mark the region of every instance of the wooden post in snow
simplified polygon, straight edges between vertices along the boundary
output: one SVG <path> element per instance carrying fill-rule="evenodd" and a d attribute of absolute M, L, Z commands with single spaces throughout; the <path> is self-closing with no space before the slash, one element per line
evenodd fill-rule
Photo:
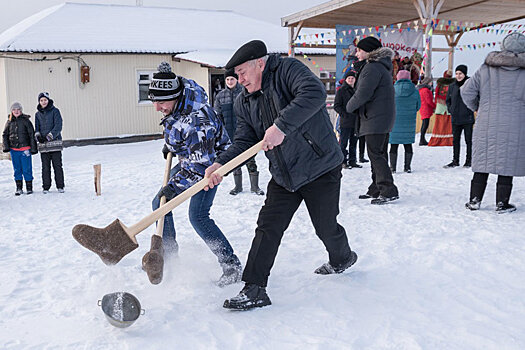
<path fill-rule="evenodd" d="M 99 196 L 101 195 L 101 164 L 95 164 L 94 166 L 93 164 L 94 172 L 94 182 L 96 195 Z"/>

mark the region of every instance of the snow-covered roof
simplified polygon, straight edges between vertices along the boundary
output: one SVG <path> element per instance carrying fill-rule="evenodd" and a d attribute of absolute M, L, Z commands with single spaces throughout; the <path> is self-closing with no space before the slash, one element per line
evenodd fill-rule
<path fill-rule="evenodd" d="M 0 34 L 0 52 L 54 52 L 89 53 L 133 53 L 182 54 L 177 57 L 215 66 L 224 66 L 237 48 L 248 41 L 261 38 L 267 45 L 269 52 L 287 53 L 287 29 L 274 24 L 248 17 L 231 11 L 221 10 L 204 10 L 161 7 L 145 7 L 118 5 L 64 3 L 45 10 L 26 19 Z"/>

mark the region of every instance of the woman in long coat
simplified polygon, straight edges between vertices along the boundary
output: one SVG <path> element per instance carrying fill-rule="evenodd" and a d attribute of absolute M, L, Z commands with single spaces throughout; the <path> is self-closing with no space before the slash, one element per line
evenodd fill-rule
<path fill-rule="evenodd" d="M 525 36 L 519 33 L 510 33 L 503 41 L 501 45 L 502 50 L 489 53 L 484 63 L 471 79 L 467 81 L 461 89 L 461 96 L 467 106 L 473 111 L 478 110 L 477 125 L 473 133 L 473 151 L 472 168 L 474 175 L 471 183 L 470 200 L 466 205 L 467 209 L 475 210 L 479 209 L 486 187 L 489 174 L 498 174 L 496 189 L 496 212 L 502 213 L 516 210 L 515 206 L 509 203 L 512 187 L 513 176 L 525 176 Z"/>

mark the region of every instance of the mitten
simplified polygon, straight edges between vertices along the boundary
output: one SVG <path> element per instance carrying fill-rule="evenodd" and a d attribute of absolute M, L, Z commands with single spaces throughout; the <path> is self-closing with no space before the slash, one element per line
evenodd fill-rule
<path fill-rule="evenodd" d="M 51 141 L 53 140 L 53 136 L 52 133 L 48 133 L 46 136 L 47 141 Z"/>

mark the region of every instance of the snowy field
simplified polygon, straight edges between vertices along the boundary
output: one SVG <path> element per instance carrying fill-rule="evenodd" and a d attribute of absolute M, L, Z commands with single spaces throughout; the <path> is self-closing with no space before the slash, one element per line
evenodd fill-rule
<path fill-rule="evenodd" d="M 268 290 L 273 306 L 246 312 L 231 312 L 222 308 L 222 301 L 237 294 L 243 284 L 219 288 L 213 283 L 222 273 L 213 255 L 192 229 L 187 218 L 187 202 L 174 210 L 180 248 L 179 257 L 166 262 L 164 282 L 156 286 L 150 284 L 140 265 L 142 256 L 148 251 L 153 227 L 138 235 L 139 247 L 115 266 L 109 268 L 93 253 L 83 248 L 72 238 L 71 229 L 78 222 L 103 227 L 118 217 L 129 227 L 151 212 L 151 198 L 159 188 L 163 175 L 162 140 L 132 144 L 66 148 L 63 153 L 66 184 L 66 194 L 58 194 L 55 187 L 47 196 L 41 192 L 40 156 L 33 158 L 36 193 L 15 197 L 11 162 L 0 160 L 0 198 L 2 209 L 0 235 L 0 349 L 367 349 L 525 349 L 525 178 L 515 178 L 511 202 L 519 208 L 515 213 L 499 215 L 495 213 L 495 176 L 490 177 L 481 211 L 471 212 L 465 209 L 472 174 L 470 168 L 442 169 L 452 158 L 452 148 L 416 147 L 411 174 L 395 173 L 395 181 L 400 190 L 400 201 L 384 206 L 373 206 L 356 198 L 367 190 L 370 174 L 369 163 L 362 169 L 344 170 L 339 221 L 347 230 L 351 246 L 359 255 L 358 263 L 342 275 L 317 276 L 312 271 L 327 260 L 327 254 L 313 230 L 304 205 L 300 208 L 285 235 L 270 278 Z M 220 187 L 211 213 L 244 263 L 252 240 L 258 212 L 265 198 L 245 192 L 235 197 L 228 195 L 234 181 L 230 175 Z M 121 329 L 110 326 L 97 303 L 106 293 L 128 291 L 139 299 L 145 312 L 130 328 Z M 102 197 L 94 196 L 93 166 L 102 163 Z M 261 152 L 257 157 L 263 189 L 269 179 L 266 157 Z M 245 189 L 250 187 L 245 167 L 243 171 Z"/>

